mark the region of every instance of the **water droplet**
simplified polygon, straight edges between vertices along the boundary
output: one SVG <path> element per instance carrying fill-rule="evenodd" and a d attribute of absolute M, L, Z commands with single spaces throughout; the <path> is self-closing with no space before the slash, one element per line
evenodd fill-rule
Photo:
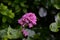
<path fill-rule="evenodd" d="M 40 7 L 39 12 L 40 17 L 45 17 L 47 15 L 47 11 L 43 8 L 41 8 Z"/>

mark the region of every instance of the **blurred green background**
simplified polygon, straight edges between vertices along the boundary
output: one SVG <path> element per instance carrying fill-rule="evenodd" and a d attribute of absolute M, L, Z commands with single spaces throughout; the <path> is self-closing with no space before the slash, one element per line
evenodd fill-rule
<path fill-rule="evenodd" d="M 37 17 L 37 20 L 39 20 L 37 21 L 37 25 L 33 27 L 31 30 L 34 30 L 36 34 L 34 36 L 33 38 L 31 37 L 29 39 L 26 39 L 26 40 L 60 40 L 60 31 L 59 31 L 59 28 L 60 28 L 60 0 L 0 0 L 0 38 L 1 38 L 1 40 L 7 40 L 7 39 L 6 39 L 7 37 L 6 36 L 8 34 L 8 40 L 22 40 L 24 37 L 22 36 L 22 33 L 19 34 L 19 30 L 20 30 L 20 25 L 17 23 L 17 20 L 22 17 L 22 15 L 24 15 L 25 13 L 27 13 L 27 12 L 32 12 L 35 13 Z M 53 25 L 55 25 L 55 24 L 51 24 L 50 24 L 55 22 L 57 26 L 58 25 L 58 26 L 55 27 L 55 26 L 53 27 Z M 58 16 L 56 18 L 58 18 L 57 21 L 55 21 L 55 17 L 58 14 Z M 13 34 L 9 36 L 10 31 Z M 42 8 L 41 11 L 40 8 Z M 20 36 L 17 36 L 17 34 Z M 43 13 L 42 15 L 41 13 Z M 44 13 L 45 13 L 45 16 Z M 11 26 L 9 27 L 9 26 Z M 50 26 L 52 26 L 50 27 Z M 17 29 L 19 29 L 17 30 Z M 8 32 L 6 33 L 6 32 Z M 51 24 L 51 25 L 50 25 Z M 58 24 L 59 24 L 59 25 Z M 59 27 L 58 26 L 59 26 Z M 53 27 L 53 28 L 52 27 Z"/>

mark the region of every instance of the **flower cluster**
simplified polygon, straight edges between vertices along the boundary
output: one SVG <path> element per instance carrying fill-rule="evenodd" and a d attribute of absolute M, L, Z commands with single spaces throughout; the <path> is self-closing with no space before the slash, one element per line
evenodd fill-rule
<path fill-rule="evenodd" d="M 25 27 L 23 26 L 28 25 L 30 29 L 32 27 L 34 26 L 32 25 L 36 25 L 36 23 L 37 19 L 35 14 L 33 13 L 26 13 L 26 14 L 21 17 L 23 18 L 18 19 L 18 23 L 22 26 Z"/>
<path fill-rule="evenodd" d="M 30 35 L 31 37 L 30 33 L 31 32 L 29 32 L 25 29 L 24 28 L 25 25 L 29 26 L 29 28 L 34 27 L 32 26 L 37 24 L 36 23 L 37 19 L 35 14 L 33 13 L 26 13 L 26 14 L 21 17 L 23 18 L 18 19 L 18 23 L 23 27 L 22 32 L 25 37 Z"/>
<path fill-rule="evenodd" d="M 23 29 L 22 28 L 22 32 L 25 37 L 29 35 L 28 34 L 27 30 Z"/>
<path fill-rule="evenodd" d="M 24 29 L 23 27 L 22 32 L 26 38 L 26 36 L 32 37 L 36 34 L 35 33 L 34 31 L 29 29 Z"/>

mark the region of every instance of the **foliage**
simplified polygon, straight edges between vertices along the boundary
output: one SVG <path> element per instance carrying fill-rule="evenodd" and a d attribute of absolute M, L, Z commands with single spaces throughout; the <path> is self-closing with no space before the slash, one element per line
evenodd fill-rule
<path fill-rule="evenodd" d="M 57 15 L 57 16 L 55 20 L 57 21 L 53 23 L 50 25 L 50 27 L 51 31 L 56 32 L 60 31 L 59 30 L 58 28 L 60 28 L 60 13 L 58 14 Z"/>
<path fill-rule="evenodd" d="M 3 30 L 0 30 L 0 37 L 2 38 L 9 39 L 7 38 L 12 39 L 16 39 L 23 36 L 22 35 L 22 34 L 19 29 L 12 29 L 9 25 L 9 27 Z"/>
<path fill-rule="evenodd" d="M 59 27 L 60 29 L 60 11 L 59 13 L 60 9 L 60 0 L 0 0 L 0 36 L 1 40 L 10 40 L 8 39 L 13 40 L 60 40 L 59 36 L 60 37 L 60 36 L 59 33 L 60 35 L 59 31 L 60 33 Z M 20 24 L 18 24 L 18 19 L 22 17 L 25 13 L 30 13 L 28 12 L 32 12 L 36 14 L 37 18 L 37 25 L 35 25 L 35 26 L 31 28 L 25 27 L 25 28 L 29 33 L 30 34 L 26 37 L 24 36 L 22 32 L 21 32 L 23 28 L 22 28 Z M 55 17 L 56 14 L 56 19 Z"/>

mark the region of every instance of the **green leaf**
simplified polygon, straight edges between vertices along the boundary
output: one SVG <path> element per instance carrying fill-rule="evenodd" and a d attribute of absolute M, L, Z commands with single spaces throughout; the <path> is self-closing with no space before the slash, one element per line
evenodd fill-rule
<path fill-rule="evenodd" d="M 54 6 L 56 9 L 60 9 L 60 5 L 56 4 Z"/>
<path fill-rule="evenodd" d="M 7 32 L 9 40 L 10 39 L 16 39 L 20 37 L 21 36 L 21 32 L 20 31 L 16 29 L 11 29 L 13 28 L 9 27 Z"/>
<path fill-rule="evenodd" d="M 13 4 L 9 1 L 8 4 L 9 5 Z"/>
<path fill-rule="evenodd" d="M 2 10 L 6 10 L 7 9 L 7 5 L 6 7 L 2 2 L 0 6 Z"/>
<path fill-rule="evenodd" d="M 58 27 L 56 23 L 52 23 L 50 26 L 50 30 L 53 32 L 58 32 L 59 31 Z"/>
<path fill-rule="evenodd" d="M 60 19 L 58 19 L 56 23 L 57 23 L 58 26 L 60 26 Z"/>
<path fill-rule="evenodd" d="M 0 38 L 6 38 L 13 39 L 22 38 L 23 37 L 21 31 L 18 29 L 13 29 L 9 26 L 7 30 L 7 28 L 2 30 L 0 30 Z"/>
<path fill-rule="evenodd" d="M 10 11 L 7 7 L 8 6 L 6 6 L 2 3 L 1 2 L 0 9 L 0 13 L 5 16 L 12 18 L 14 18 L 15 15 L 14 14 L 11 9 Z"/>
<path fill-rule="evenodd" d="M 3 6 L 4 10 L 8 9 L 7 8 L 7 6 Z"/>
<path fill-rule="evenodd" d="M 54 0 L 54 4 L 53 4 L 56 9 L 60 9 L 60 0 Z"/>
<path fill-rule="evenodd" d="M 56 19 L 56 23 L 59 27 L 60 25 L 60 13 L 58 13 Z"/>
<path fill-rule="evenodd" d="M 27 9 L 23 9 L 23 12 L 26 13 L 27 11 Z"/>
<path fill-rule="evenodd" d="M 7 39 L 9 38 L 6 37 L 2 38 L 2 40 L 9 40 Z"/>
<path fill-rule="evenodd" d="M 14 13 L 12 13 L 8 16 L 11 18 L 14 18 L 15 14 L 14 16 Z"/>
<path fill-rule="evenodd" d="M 7 29 L 2 29 L 4 30 L 0 30 L 0 37 L 2 38 L 7 37 Z"/>
<path fill-rule="evenodd" d="M 6 11 L 2 11 L 1 14 L 6 16 L 7 15 Z"/>
<path fill-rule="evenodd" d="M 22 2 L 19 4 L 23 7 L 27 6 L 25 5 L 24 2 Z"/>
<path fill-rule="evenodd" d="M 7 20 L 7 18 L 5 17 L 4 18 L 3 16 L 2 21 L 4 24 Z"/>

